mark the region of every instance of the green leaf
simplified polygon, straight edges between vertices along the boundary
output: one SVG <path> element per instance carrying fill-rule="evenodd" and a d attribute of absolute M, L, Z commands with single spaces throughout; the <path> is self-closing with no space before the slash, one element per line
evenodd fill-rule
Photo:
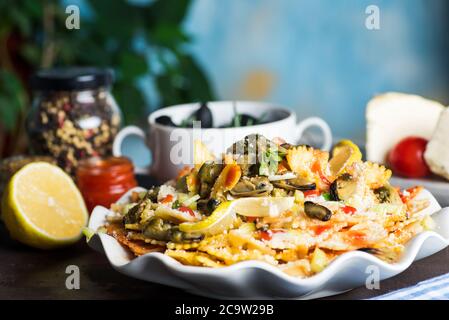
<path fill-rule="evenodd" d="M 5 127 L 6 131 L 10 131 L 15 127 L 17 120 L 18 116 L 17 109 L 16 109 L 14 101 L 12 101 L 12 99 L 5 98 L 7 97 L 0 96 L 0 112 L 1 122 L 4 127 Z"/>
<path fill-rule="evenodd" d="M 144 55 L 140 54 L 137 54 L 133 52 L 125 52 L 120 58 L 119 69 L 123 80 L 131 80 L 140 77 L 148 72 L 148 65 Z"/>
<path fill-rule="evenodd" d="M 323 193 L 322 196 L 326 201 L 331 201 L 332 199 L 331 195 L 329 194 L 331 193 Z"/>
<path fill-rule="evenodd" d="M 157 25 L 163 23 L 173 24 L 178 25 L 183 21 L 186 15 L 191 2 L 190 0 L 156 0 L 151 5 L 147 15 L 148 19 L 147 21 L 153 25 Z"/>
<path fill-rule="evenodd" d="M 125 124 L 129 124 L 138 122 L 145 118 L 142 117 L 145 108 L 145 102 L 141 91 L 137 89 L 135 85 L 126 81 L 120 81 L 116 83 L 113 89 L 113 93 L 124 116 Z"/>

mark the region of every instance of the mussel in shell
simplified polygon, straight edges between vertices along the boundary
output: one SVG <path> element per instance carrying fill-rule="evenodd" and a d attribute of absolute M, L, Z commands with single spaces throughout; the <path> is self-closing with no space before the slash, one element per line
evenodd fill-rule
<path fill-rule="evenodd" d="M 270 182 L 267 177 L 261 176 L 257 176 L 255 177 L 243 177 L 234 187 L 234 188 L 230 190 L 230 195 L 237 197 L 256 197 L 269 196 L 272 190 L 273 190 L 273 186 Z"/>
<path fill-rule="evenodd" d="M 290 191 L 300 190 L 301 191 L 315 190 L 317 185 L 313 182 L 308 181 L 300 177 L 296 178 L 290 179 L 276 181 L 272 181 L 272 182 L 275 187 L 284 189 Z"/>

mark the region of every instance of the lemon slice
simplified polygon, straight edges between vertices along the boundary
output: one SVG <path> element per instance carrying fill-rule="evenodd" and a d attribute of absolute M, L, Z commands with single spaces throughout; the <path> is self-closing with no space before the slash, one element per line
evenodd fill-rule
<path fill-rule="evenodd" d="M 361 160 L 362 156 L 361 152 L 359 148 L 355 143 L 348 139 L 344 139 L 344 140 L 339 141 L 334 147 L 332 151 L 332 156 L 335 156 L 336 153 L 338 153 L 340 148 L 345 147 L 350 147 L 354 152 L 354 156 L 360 160 Z"/>
<path fill-rule="evenodd" d="M 349 140 L 343 140 L 337 143 L 332 152 L 332 158 L 329 162 L 329 168 L 332 175 L 336 176 L 344 172 L 345 168 L 355 162 L 361 161 L 362 157 L 360 150 L 356 144 Z"/>
<path fill-rule="evenodd" d="M 196 169 L 199 170 L 203 163 L 207 162 L 205 161 L 210 161 L 215 160 L 215 156 L 212 153 L 202 141 L 198 139 L 194 141 L 193 152 L 193 162 Z"/>
<path fill-rule="evenodd" d="M 66 245 L 76 242 L 82 235 L 82 229 L 87 225 L 88 215 L 82 196 L 71 178 L 62 170 L 58 167 L 44 162 L 37 162 L 26 165 L 13 176 L 6 189 L 2 201 L 2 211 L 5 224 L 13 238 L 21 242 L 34 247 L 44 249 L 49 249 Z"/>
<path fill-rule="evenodd" d="M 294 203 L 294 197 L 249 197 L 247 198 L 241 198 L 235 201 L 234 208 L 235 212 L 239 214 L 244 216 L 257 217 L 277 217 L 283 212 L 293 207 Z"/>
<path fill-rule="evenodd" d="M 184 232 L 191 233 L 198 233 L 202 234 L 213 235 L 218 234 L 232 227 L 235 218 L 234 201 L 228 201 L 220 204 L 213 212 L 209 217 L 201 221 L 194 223 L 190 223 L 186 222 L 179 225 L 179 229 Z"/>

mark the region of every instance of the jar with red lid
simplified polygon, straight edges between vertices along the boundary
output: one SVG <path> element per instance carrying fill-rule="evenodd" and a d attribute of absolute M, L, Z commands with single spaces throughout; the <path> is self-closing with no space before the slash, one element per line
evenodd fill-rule
<path fill-rule="evenodd" d="M 90 211 L 97 205 L 101 205 L 108 208 L 130 189 L 137 186 L 137 183 L 134 174 L 134 168 L 132 162 L 128 159 L 124 157 L 110 157 L 106 158 L 92 158 L 81 161 L 77 170 L 76 175 L 77 184 L 84 198 L 89 211 Z"/>

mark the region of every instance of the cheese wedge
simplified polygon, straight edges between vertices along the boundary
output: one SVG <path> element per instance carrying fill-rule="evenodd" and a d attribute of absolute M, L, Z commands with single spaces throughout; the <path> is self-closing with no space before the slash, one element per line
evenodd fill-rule
<path fill-rule="evenodd" d="M 424 157 L 430 169 L 433 173 L 437 174 L 449 179 L 449 145 L 448 141 L 449 133 L 449 109 L 446 108 L 441 114 L 436 128 L 426 148 L 424 155 Z"/>
<path fill-rule="evenodd" d="M 438 102 L 426 99 L 420 96 L 393 92 L 389 92 L 375 97 L 368 102 L 366 110 L 367 132 L 367 142 L 366 146 L 367 160 L 379 163 L 385 163 L 388 152 L 402 139 L 409 136 L 418 136 L 426 139 L 430 139 L 436 127 L 440 114 L 443 110 L 444 106 Z"/>

